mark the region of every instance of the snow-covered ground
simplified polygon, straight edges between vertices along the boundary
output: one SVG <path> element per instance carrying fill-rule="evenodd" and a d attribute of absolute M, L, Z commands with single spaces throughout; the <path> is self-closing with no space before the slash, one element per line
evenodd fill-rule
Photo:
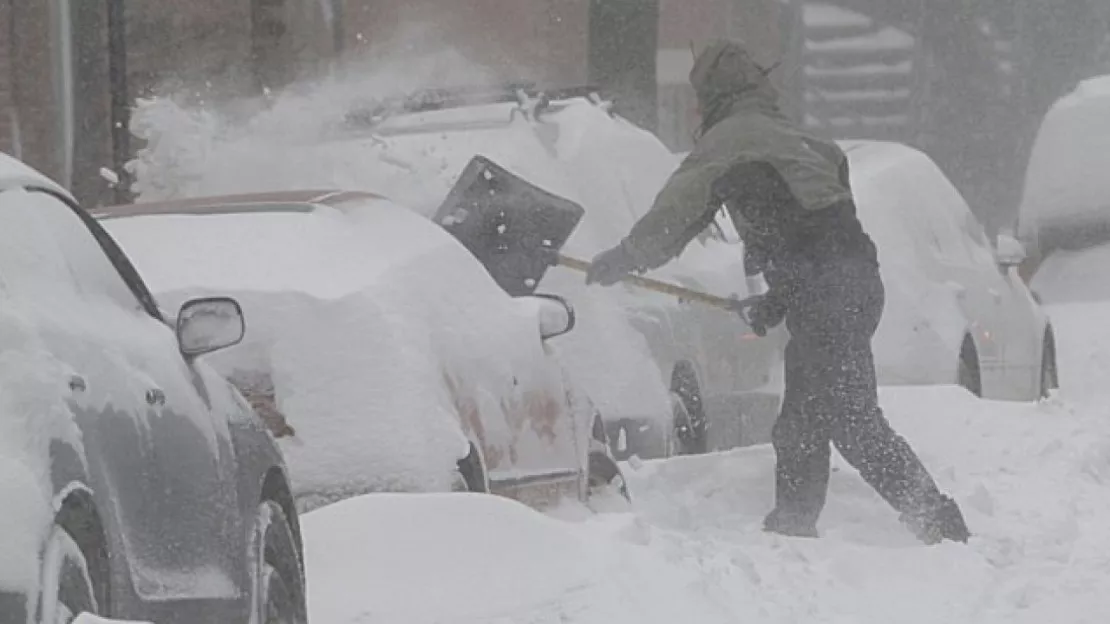
<path fill-rule="evenodd" d="M 1100 388 L 1110 368 L 1099 356 L 1110 348 L 1110 336 L 1097 308 L 1068 306 L 1056 311 L 1064 391 L 1043 404 L 984 403 L 955 388 L 886 388 L 881 396 L 891 422 L 914 444 L 942 486 L 959 500 L 975 536 L 969 545 L 920 546 L 899 524 L 894 513 L 837 457 L 820 540 L 789 539 L 761 533 L 758 525 L 772 503 L 773 450 L 763 447 L 626 466 L 635 503 L 596 514 L 571 506 L 543 515 L 509 501 L 477 496 L 396 496 L 355 499 L 305 515 L 311 612 L 316 624 L 383 622 L 673 623 L 678 622 L 983 623 L 1104 622 L 1110 612 L 1110 420 L 1110 409 Z"/>

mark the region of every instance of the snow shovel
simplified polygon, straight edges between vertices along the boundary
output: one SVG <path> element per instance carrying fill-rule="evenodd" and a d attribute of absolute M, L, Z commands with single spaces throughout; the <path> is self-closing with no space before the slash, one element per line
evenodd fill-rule
<path fill-rule="evenodd" d="M 512 296 L 531 295 L 550 266 L 560 266 L 585 273 L 591 263 L 561 254 L 560 250 L 586 213 L 577 203 L 539 188 L 481 155 L 472 158 L 437 211 L 434 220 L 463 244 L 488 270 L 498 284 Z M 652 291 L 674 296 L 684 301 L 695 301 L 739 314 L 747 321 L 746 311 L 759 296 L 740 299 L 721 297 L 650 278 L 630 274 L 621 281 Z"/>

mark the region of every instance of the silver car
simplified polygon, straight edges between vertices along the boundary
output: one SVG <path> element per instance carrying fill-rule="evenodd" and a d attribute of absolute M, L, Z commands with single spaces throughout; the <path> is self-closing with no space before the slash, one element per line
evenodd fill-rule
<path fill-rule="evenodd" d="M 0 498 L 6 506 L 0 525 L 0 624 L 69 622 L 82 612 L 119 619 L 160 622 L 305 622 L 305 588 L 298 520 L 289 491 L 285 465 L 274 440 L 240 394 L 197 358 L 241 341 L 246 326 L 239 305 L 232 299 L 211 298 L 186 301 L 173 321 L 167 321 L 133 266 L 103 229 L 59 186 L 17 161 L 0 153 Z"/>

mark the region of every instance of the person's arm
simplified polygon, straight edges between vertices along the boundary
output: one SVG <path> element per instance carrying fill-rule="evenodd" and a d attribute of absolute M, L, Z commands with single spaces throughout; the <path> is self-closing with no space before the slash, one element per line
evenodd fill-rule
<path fill-rule="evenodd" d="M 711 223 L 720 205 L 713 202 L 712 191 L 717 180 L 727 168 L 711 161 L 696 148 L 670 176 L 647 213 L 642 216 L 621 243 L 625 251 L 640 269 L 651 269 L 661 266 L 680 254 L 691 241 Z"/>

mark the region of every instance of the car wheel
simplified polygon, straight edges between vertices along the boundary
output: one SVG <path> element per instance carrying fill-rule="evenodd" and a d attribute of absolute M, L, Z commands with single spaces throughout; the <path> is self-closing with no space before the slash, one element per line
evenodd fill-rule
<path fill-rule="evenodd" d="M 704 429 L 699 430 L 691 416 L 685 400 L 676 393 L 672 393 L 672 415 L 673 431 L 669 438 L 670 446 L 668 456 L 690 455 L 698 453 L 699 449 L 704 449 Z"/>
<path fill-rule="evenodd" d="M 704 454 L 707 450 L 707 422 L 699 383 L 692 367 L 679 365 L 675 370 L 672 376 L 672 395 L 677 397 L 685 410 L 685 420 L 689 423 L 687 431 L 679 437 L 683 447 L 683 454 Z"/>
<path fill-rule="evenodd" d="M 1055 390 L 1059 388 L 1059 380 L 1056 353 L 1053 337 L 1050 333 L 1046 333 L 1044 341 L 1041 364 L 1040 385 L 1040 399 L 1049 398 L 1051 391 Z"/>
<path fill-rule="evenodd" d="M 254 616 L 250 622 L 256 624 L 305 624 L 307 620 L 304 574 L 290 522 L 280 505 L 273 501 L 264 501 L 259 505 L 253 532 L 252 564 L 255 593 L 253 602 Z"/>
<path fill-rule="evenodd" d="M 54 525 L 47 540 L 43 554 L 42 587 L 39 609 L 39 623 L 44 624 L 68 624 L 82 613 L 101 615 L 97 599 L 99 593 L 85 556 L 75 540 L 62 526 Z"/>
<path fill-rule="evenodd" d="M 489 493 L 489 486 L 481 456 L 475 445 L 470 443 L 468 455 L 457 462 L 457 472 L 452 491 L 463 492 Z"/>
<path fill-rule="evenodd" d="M 965 338 L 959 358 L 957 377 L 957 383 L 977 397 L 982 397 L 982 387 L 980 362 L 974 345 L 969 338 Z"/>
<path fill-rule="evenodd" d="M 631 502 L 631 498 L 627 483 L 619 466 L 614 459 L 602 452 L 591 452 L 588 459 L 588 494 L 591 499 L 602 496 L 609 492 L 615 492 L 626 501 Z"/>

